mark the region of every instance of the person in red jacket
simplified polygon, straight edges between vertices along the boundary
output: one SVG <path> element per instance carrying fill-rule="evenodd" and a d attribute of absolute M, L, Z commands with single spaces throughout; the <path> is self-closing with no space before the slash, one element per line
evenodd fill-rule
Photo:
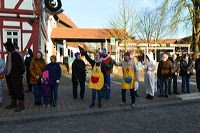
<path fill-rule="evenodd" d="M 111 57 L 107 54 L 106 48 L 102 48 L 102 53 L 101 58 L 102 62 L 104 62 L 106 66 L 107 79 L 108 85 L 109 88 L 107 89 L 106 90 L 104 86 L 103 92 L 103 96 L 104 94 L 106 99 L 110 99 L 110 89 L 111 91 L 110 76 L 111 70 L 113 67 L 113 61 Z"/>

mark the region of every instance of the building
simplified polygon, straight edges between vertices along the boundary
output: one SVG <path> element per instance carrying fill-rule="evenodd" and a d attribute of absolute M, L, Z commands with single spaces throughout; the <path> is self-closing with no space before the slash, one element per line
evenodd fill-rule
<path fill-rule="evenodd" d="M 26 48 L 32 48 L 36 52 L 39 48 L 39 34 L 40 12 L 40 0 L 0 0 L 0 54 L 3 58 L 6 53 L 5 49 L 2 44 L 8 41 L 12 41 L 14 44 L 18 46 L 20 51 L 24 54 L 26 53 Z"/>
<path fill-rule="evenodd" d="M 50 39 L 52 28 L 57 27 L 56 18 L 62 17 L 62 13 L 61 15 L 56 15 L 62 12 L 61 5 L 62 7 L 61 1 L 57 0 L 57 4 L 53 3 L 56 1 L 46 0 L 0 0 L 0 55 L 4 58 L 6 53 L 5 49 L 2 44 L 8 41 L 12 41 L 13 43 L 19 47 L 19 51 L 24 55 L 25 55 L 27 48 L 31 48 L 35 54 L 37 51 L 41 51 L 44 55 L 45 59 L 49 59 L 50 55 L 52 55 L 52 50 L 51 46 L 54 47 L 52 46 L 51 37 Z M 51 53 L 47 52 L 50 51 Z"/>

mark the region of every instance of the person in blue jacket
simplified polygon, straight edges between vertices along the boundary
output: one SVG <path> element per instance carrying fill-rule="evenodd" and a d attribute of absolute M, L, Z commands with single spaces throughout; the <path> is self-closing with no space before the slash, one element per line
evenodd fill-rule
<path fill-rule="evenodd" d="M 50 84 L 51 88 L 50 100 L 51 106 L 52 104 L 54 108 L 55 107 L 57 106 L 58 92 L 58 85 L 60 81 L 61 75 L 61 70 L 60 66 L 56 61 L 56 57 L 57 56 L 53 55 L 50 57 L 50 61 L 52 61 L 46 66 L 45 70 L 48 70 L 49 74 L 49 78 L 51 82 Z"/>

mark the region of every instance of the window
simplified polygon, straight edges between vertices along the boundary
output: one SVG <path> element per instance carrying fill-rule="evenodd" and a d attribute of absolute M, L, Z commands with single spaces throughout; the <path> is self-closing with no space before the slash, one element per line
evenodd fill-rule
<path fill-rule="evenodd" d="M 8 41 L 12 41 L 14 45 L 18 46 L 20 51 L 21 51 L 20 36 L 20 31 L 18 30 L 5 29 L 4 32 L 5 37 L 4 35 L 5 42 Z"/>
<path fill-rule="evenodd" d="M 70 56 L 70 49 L 68 49 L 68 56 Z"/>
<path fill-rule="evenodd" d="M 63 48 L 60 48 L 60 56 L 63 56 Z"/>
<path fill-rule="evenodd" d="M 73 58 L 73 51 L 71 49 L 71 58 Z"/>

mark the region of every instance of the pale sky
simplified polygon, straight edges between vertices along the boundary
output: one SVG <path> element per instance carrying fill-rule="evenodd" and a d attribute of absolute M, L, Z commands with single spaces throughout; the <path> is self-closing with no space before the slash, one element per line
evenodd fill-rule
<path fill-rule="evenodd" d="M 119 7 L 120 2 L 121 4 L 121 0 L 62 0 L 63 7 L 65 15 L 67 15 L 78 27 L 83 28 L 99 28 L 106 27 L 108 24 L 109 17 L 114 14 L 114 10 L 117 10 Z M 137 10 L 144 8 L 153 8 L 155 4 L 154 0 L 129 0 L 129 2 L 133 4 L 134 8 Z"/>
<path fill-rule="evenodd" d="M 121 2 L 121 0 L 61 0 L 62 2 L 65 15 L 66 15 L 80 28 L 104 28 L 108 26 L 109 16 L 110 18 L 119 7 Z M 155 8 L 156 4 L 157 6 L 161 0 L 129 0 L 130 4 L 132 4 L 136 11 L 137 12 L 142 9 L 145 8 Z M 185 33 L 182 33 L 182 32 L 177 35 L 178 38 L 185 36 Z"/>

